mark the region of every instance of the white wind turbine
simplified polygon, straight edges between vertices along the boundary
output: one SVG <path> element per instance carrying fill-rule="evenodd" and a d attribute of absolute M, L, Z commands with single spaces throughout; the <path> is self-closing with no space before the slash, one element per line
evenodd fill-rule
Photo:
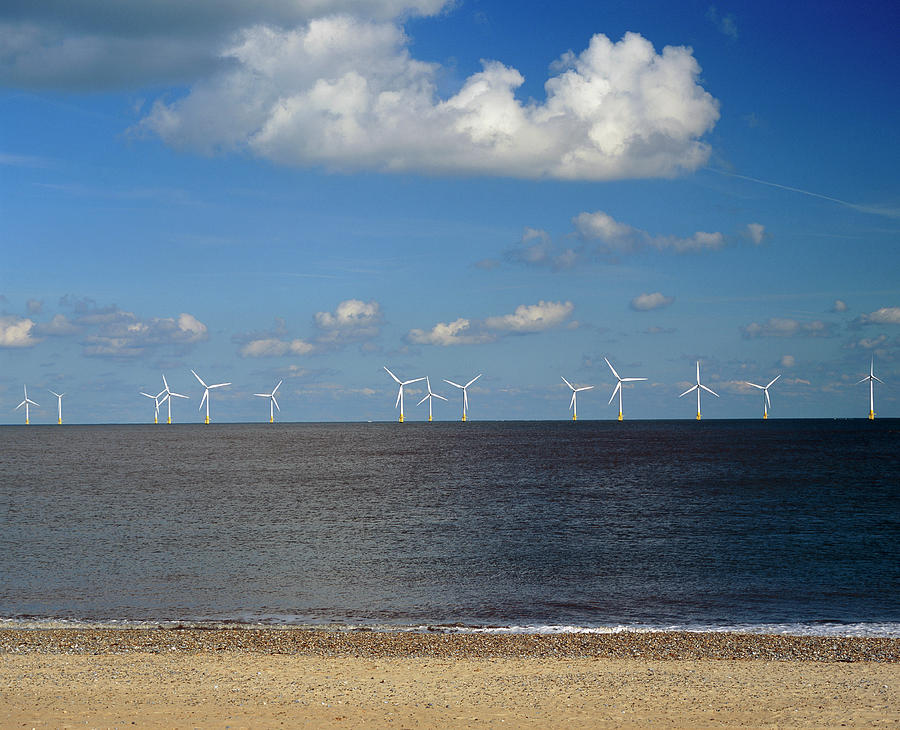
<path fill-rule="evenodd" d="M 573 421 L 577 421 L 577 392 L 585 391 L 593 388 L 596 386 L 585 386 L 578 388 L 576 388 L 563 377 L 561 378 L 572 391 L 572 396 L 569 408 L 573 409 Z"/>
<path fill-rule="evenodd" d="M 280 380 L 271 393 L 257 393 L 253 395 L 257 397 L 262 397 L 270 399 L 270 423 L 274 423 L 274 413 L 276 408 L 280 413 L 280 408 L 275 397 L 275 394 L 284 380 Z"/>
<path fill-rule="evenodd" d="M 634 377 L 624 378 L 620 377 L 607 358 L 604 358 L 613 374 L 617 379 L 617 384 L 611 395 L 608 403 L 610 405 L 618 392 L 619 404 L 618 420 L 623 421 L 622 394 L 622 384 L 628 382 L 645 381 L 648 379 L 644 377 Z"/>
<path fill-rule="evenodd" d="M 426 400 L 428 400 L 429 410 L 428 421 L 432 422 L 432 401 L 434 397 L 447 401 L 447 398 L 431 391 L 429 378 L 426 375 L 427 393 L 416 405 L 420 405 Z"/>
<path fill-rule="evenodd" d="M 142 391 L 140 394 L 154 400 L 155 408 L 154 419 L 154 423 L 157 424 L 158 422 L 159 411 L 160 401 L 160 396 L 166 392 L 164 390 L 155 396 Z"/>
<path fill-rule="evenodd" d="M 479 374 L 464 385 L 461 385 L 449 380 L 444 379 L 445 382 L 462 390 L 463 392 L 463 403 L 462 422 L 467 421 L 467 388 L 480 378 L 482 374 Z"/>
<path fill-rule="evenodd" d="M 869 420 L 874 420 L 875 415 L 874 410 L 874 382 L 878 382 L 884 385 L 884 382 L 874 375 L 874 358 L 873 356 L 870 366 L 870 374 L 861 379 L 857 384 L 868 381 L 870 388 L 870 401 Z"/>
<path fill-rule="evenodd" d="M 58 424 L 62 424 L 62 397 L 66 394 L 59 394 L 53 391 L 48 389 L 48 392 L 50 392 L 57 397 L 58 401 Z"/>
<path fill-rule="evenodd" d="M 758 389 L 763 390 L 765 398 L 764 399 L 764 419 L 768 419 L 768 410 L 771 406 L 771 403 L 768 391 L 771 386 L 781 377 L 780 373 L 765 386 L 763 386 L 745 381 L 747 385 Z"/>
<path fill-rule="evenodd" d="M 385 366 L 383 367 L 399 386 L 399 390 L 396 403 L 395 404 L 395 408 L 399 406 L 400 411 L 399 422 L 404 422 L 403 400 L 404 386 L 426 379 L 425 377 L 422 377 L 405 381 L 402 381 L 392 372 Z"/>
<path fill-rule="evenodd" d="M 700 374 L 699 361 L 697 361 L 696 370 L 696 376 L 697 380 L 696 384 L 680 395 L 679 398 L 695 390 L 697 391 L 697 411 L 696 420 L 701 420 L 700 393 L 701 390 L 705 390 L 716 397 L 720 397 L 716 393 L 706 386 L 700 383 Z"/>
<path fill-rule="evenodd" d="M 206 410 L 205 423 L 209 425 L 209 391 L 212 389 L 231 385 L 232 383 L 227 383 L 208 385 L 199 377 L 196 372 L 191 369 L 192 373 L 195 377 L 205 389 L 200 405 L 198 410 L 202 410 L 205 402 Z"/>
<path fill-rule="evenodd" d="M 164 375 L 163 374 L 164 389 L 162 392 L 165 396 L 159 401 L 160 405 L 167 402 L 168 416 L 167 424 L 172 424 L 172 417 L 171 413 L 172 409 L 172 398 L 177 397 L 185 399 L 189 398 L 188 396 L 176 393 L 170 390 Z"/>
<path fill-rule="evenodd" d="M 24 400 L 14 409 L 17 410 L 23 406 L 25 406 L 25 424 L 28 425 L 30 424 L 29 411 L 29 405 L 40 406 L 36 403 L 27 396 L 27 386 L 23 386 L 24 390 Z"/>

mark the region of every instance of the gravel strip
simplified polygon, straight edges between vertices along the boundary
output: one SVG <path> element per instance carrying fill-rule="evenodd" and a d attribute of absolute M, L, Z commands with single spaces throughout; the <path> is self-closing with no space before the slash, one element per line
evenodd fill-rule
<path fill-rule="evenodd" d="M 900 638 L 792 636 L 727 633 L 666 632 L 599 634 L 522 634 L 514 635 L 312 630 L 283 628 L 249 629 L 159 628 L 131 629 L 0 629 L 0 654 L 30 654 L 84 655 L 145 653 L 156 654 L 179 652 L 212 654 L 218 652 L 246 654 L 376 658 L 587 658 L 665 660 L 738 660 L 900 663 Z"/>

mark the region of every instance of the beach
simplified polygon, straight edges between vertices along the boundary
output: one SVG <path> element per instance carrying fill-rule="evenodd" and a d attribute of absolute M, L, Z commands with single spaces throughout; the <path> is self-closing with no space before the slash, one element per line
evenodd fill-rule
<path fill-rule="evenodd" d="M 675 632 L 523 634 L 321 630 L 278 628 L 130 628 L 0 629 L 0 724 L 4 727 L 484 727 L 900 727 L 900 639 Z"/>

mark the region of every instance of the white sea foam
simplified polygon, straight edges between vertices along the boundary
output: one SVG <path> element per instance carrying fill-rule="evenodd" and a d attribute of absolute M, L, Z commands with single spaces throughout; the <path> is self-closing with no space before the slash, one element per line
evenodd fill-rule
<path fill-rule="evenodd" d="M 867 622 L 849 623 L 827 622 L 700 625 L 702 624 L 580 626 L 568 624 L 514 624 L 510 625 L 440 624 L 385 624 L 375 623 L 303 622 L 284 616 L 250 620 L 106 620 L 102 621 L 46 618 L 0 618 L 0 629 L 50 630 L 55 629 L 168 629 L 187 628 L 210 629 L 298 629 L 334 631 L 374 631 L 387 632 L 531 635 L 580 634 L 659 633 L 666 632 L 769 634 L 767 635 L 893 638 L 900 638 L 900 622 Z"/>

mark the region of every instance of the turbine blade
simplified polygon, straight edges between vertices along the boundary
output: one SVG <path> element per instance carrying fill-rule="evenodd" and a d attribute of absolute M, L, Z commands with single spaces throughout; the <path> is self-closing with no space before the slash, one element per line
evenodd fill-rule
<path fill-rule="evenodd" d="M 144 392 L 141 392 L 140 394 L 146 397 L 156 399 L 157 397 Z"/>
<path fill-rule="evenodd" d="M 699 386 L 700 382 L 700 372 L 699 361 L 697 361 L 696 366 L 696 371 L 697 383 Z"/>
<path fill-rule="evenodd" d="M 765 389 L 767 389 L 773 385 L 781 376 L 781 374 L 778 374 L 773 380 L 769 382 Z"/>
<path fill-rule="evenodd" d="M 273 397 L 274 395 L 280 386 L 283 382 L 283 380 L 280 380 L 278 384 L 275 387 L 272 392 Z"/>
<path fill-rule="evenodd" d="M 872 376 L 872 379 L 882 384 L 884 384 L 884 381 L 883 381 L 876 376 Z"/>
<path fill-rule="evenodd" d="M 592 389 L 596 386 L 592 385 L 590 386 L 584 386 L 576 389 L 576 392 L 584 391 Z"/>
<path fill-rule="evenodd" d="M 20 403 L 14 410 L 17 410 L 26 404 L 26 401 L 24 401 Z"/>
<path fill-rule="evenodd" d="M 764 390 L 767 389 L 763 386 L 752 383 L 745 381 L 746 384 L 750 386 L 759 389 Z"/>
<path fill-rule="evenodd" d="M 190 370 L 195 377 L 205 389 L 207 386 L 206 384 L 200 377 L 196 372 L 191 369 L 192 370 Z"/>
<path fill-rule="evenodd" d="M 576 391 L 573 390 L 572 395 L 572 399 L 571 397 L 569 408 L 573 408 L 574 405 L 576 400 Z"/>
<path fill-rule="evenodd" d="M 431 397 L 431 394 L 426 394 L 417 404 L 417 406 L 420 405 Z"/>
<path fill-rule="evenodd" d="M 227 383 L 215 384 L 207 387 L 210 389 L 232 385 L 233 384 L 229 382 Z"/>
<path fill-rule="evenodd" d="M 615 377 L 616 377 L 618 381 L 622 379 L 618 376 L 618 374 L 609 361 L 605 356 L 604 359 Z"/>
<path fill-rule="evenodd" d="M 645 377 L 630 377 L 628 378 L 623 378 L 622 377 L 621 382 L 628 382 L 645 381 L 649 379 Z"/>
<path fill-rule="evenodd" d="M 272 401 L 274 404 L 276 409 L 280 412 L 280 408 L 278 403 L 273 394 L 271 397 Z"/>
<path fill-rule="evenodd" d="M 265 398 L 271 397 L 271 394 L 254 393 L 253 395 L 259 397 L 267 397 Z"/>
<path fill-rule="evenodd" d="M 399 407 L 400 402 L 402 394 L 402 385 L 401 383 L 401 387 L 398 393 L 397 398 L 395 404 L 395 408 Z"/>
<path fill-rule="evenodd" d="M 696 385 L 690 388 L 680 395 L 678 396 L 679 398 L 692 392 L 698 388 L 700 386 Z"/>
<path fill-rule="evenodd" d="M 208 388 L 204 393 L 204 394 L 201 400 L 198 410 L 202 410 L 203 408 L 204 403 L 207 401 L 208 397 Z"/>
<path fill-rule="evenodd" d="M 391 372 L 385 365 L 384 368 L 388 373 L 397 383 L 401 383 L 401 382 L 393 372 Z"/>
<path fill-rule="evenodd" d="M 427 378 L 425 376 L 405 381 L 401 384 L 406 385 L 424 380 Z"/>
<path fill-rule="evenodd" d="M 165 390 L 166 391 L 168 392 L 169 389 L 165 375 L 163 373 L 162 378 L 164 382 Z"/>
<path fill-rule="evenodd" d="M 470 386 L 482 376 L 482 374 L 480 373 L 467 383 L 465 387 L 469 387 Z"/>
<path fill-rule="evenodd" d="M 768 408 L 771 408 L 771 403 L 769 394 L 767 388 L 764 392 L 767 405 Z"/>
<path fill-rule="evenodd" d="M 621 389 L 621 382 L 617 382 L 617 383 L 614 389 L 608 402 L 608 405 L 611 404 L 619 390 Z"/>
<path fill-rule="evenodd" d="M 433 396 L 442 400 L 446 401 L 449 400 L 445 397 L 438 394 L 432 394 Z"/>
<path fill-rule="evenodd" d="M 464 410 L 468 411 L 467 395 L 466 391 L 467 390 L 463 389 L 464 399 Z"/>
<path fill-rule="evenodd" d="M 574 391 L 575 389 L 563 376 L 562 379 L 566 384 L 571 389 Z"/>
<path fill-rule="evenodd" d="M 699 387 L 708 392 L 716 397 L 719 397 L 717 393 L 716 393 L 706 386 L 701 384 Z"/>
<path fill-rule="evenodd" d="M 858 383 L 855 384 L 859 384 L 867 381 L 871 379 L 869 378 L 871 377 L 867 376 L 856 382 Z"/>
<path fill-rule="evenodd" d="M 453 386 L 458 388 L 463 389 L 468 386 L 463 386 L 456 383 L 455 382 L 444 379 L 443 378 L 444 382 L 445 382 Z"/>

